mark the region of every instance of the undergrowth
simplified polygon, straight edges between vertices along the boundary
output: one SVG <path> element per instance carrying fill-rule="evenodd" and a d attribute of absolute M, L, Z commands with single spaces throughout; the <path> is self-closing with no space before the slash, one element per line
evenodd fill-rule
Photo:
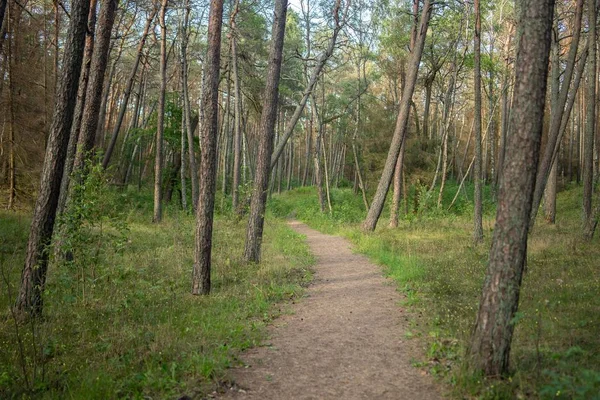
<path fill-rule="evenodd" d="M 524 279 L 511 356 L 512 373 L 503 380 L 487 380 L 468 374 L 463 367 L 463 359 L 479 305 L 479 298 L 485 271 L 493 226 L 494 210 L 488 187 L 485 192 L 484 223 L 485 243 L 479 246 L 472 245 L 472 208 L 468 197 L 461 194 L 453 209 L 447 210 L 458 185 L 449 183 L 442 208 L 436 208 L 437 195 L 415 201 L 415 188 L 410 189 L 407 208 L 403 203 L 399 228 L 389 228 L 387 212 L 381 216 L 377 232 L 366 234 L 358 228 L 366 213 L 361 198 L 347 189 L 332 189 L 332 199 L 334 211 L 332 215 L 320 213 L 314 188 L 301 188 L 273 197 L 268 208 L 276 216 L 297 218 L 322 231 L 346 236 L 354 243 L 356 249 L 384 267 L 386 274 L 396 281 L 412 314 L 407 337 L 419 337 L 423 346 L 423 357 L 413 363 L 446 381 L 457 398 L 505 399 L 521 398 L 600 399 L 600 318 L 600 274 L 597 261 L 600 257 L 599 241 L 597 237 L 590 243 L 582 241 L 580 218 L 581 190 L 574 186 L 559 194 L 556 226 L 547 225 L 540 216 L 529 242 L 528 266 Z M 468 187 L 464 194 L 473 193 Z"/>
<path fill-rule="evenodd" d="M 17 293 L 24 256 L 30 218 L 24 213 L 0 212 L 0 269 L 4 278 L 0 289 L 0 398 L 178 398 L 184 395 L 197 397 L 213 390 L 226 380 L 226 368 L 238 364 L 237 355 L 244 349 L 254 346 L 264 338 L 266 324 L 283 310 L 277 304 L 299 295 L 309 279 L 313 259 L 304 241 L 281 221 L 269 220 L 266 225 L 261 264 L 247 264 L 242 261 L 245 224 L 227 216 L 217 216 L 215 223 L 213 255 L 213 293 L 209 296 L 190 295 L 195 217 L 172 206 L 166 207 L 163 224 L 151 224 L 151 193 L 108 190 L 99 174 L 91 174 L 86 187 L 81 188 L 85 206 L 93 209 L 76 209 L 77 214 L 65 217 L 78 221 L 67 241 L 73 260 L 63 261 L 61 253 L 51 261 L 44 296 L 44 317 L 21 325 L 15 323 L 9 311 Z"/>

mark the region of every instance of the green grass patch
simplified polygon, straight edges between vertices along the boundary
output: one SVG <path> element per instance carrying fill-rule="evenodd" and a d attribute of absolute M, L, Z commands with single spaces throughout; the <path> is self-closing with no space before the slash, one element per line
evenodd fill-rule
<path fill-rule="evenodd" d="M 0 288 L 0 398 L 177 398 L 183 394 L 193 397 L 210 391 L 227 379 L 226 369 L 237 364 L 241 350 L 257 345 L 266 335 L 265 325 L 285 309 L 276 305 L 302 294 L 302 288 L 311 278 L 312 257 L 304 240 L 280 220 L 268 219 L 265 229 L 261 264 L 246 264 L 242 260 L 246 224 L 221 215 L 215 220 L 212 275 L 213 293 L 209 296 L 190 295 L 195 221 L 193 217 L 174 208 L 167 207 L 163 224 L 153 224 L 145 195 L 115 192 L 110 195 L 115 208 L 128 212 L 126 241 L 116 240 L 118 232 L 107 223 L 100 230 L 98 222 L 79 232 L 90 246 L 76 252 L 74 263 L 51 263 L 45 295 L 44 318 L 16 326 L 9 311 L 18 289 L 30 218 L 23 214 L 0 212 L 0 267 L 5 279 Z"/>
<path fill-rule="evenodd" d="M 383 266 L 387 274 L 397 282 L 399 290 L 406 295 L 406 303 L 412 311 L 408 336 L 420 338 L 423 350 L 422 360 L 415 360 L 415 365 L 424 367 L 447 382 L 457 398 L 505 399 L 528 398 L 598 399 L 600 391 L 600 297 L 599 242 L 598 235 L 590 244 L 581 240 L 581 189 L 571 186 L 558 195 L 557 224 L 549 226 L 540 218 L 529 241 L 528 267 L 524 279 L 511 356 L 512 374 L 502 381 L 488 381 L 467 374 L 463 369 L 463 358 L 475 319 L 490 246 L 494 213 L 489 188 L 486 189 L 484 228 L 485 243 L 479 246 L 472 245 L 472 208 L 464 195 L 459 196 L 460 201 L 451 210 L 447 208 L 457 188 L 456 184 L 449 183 L 441 209 L 436 208 L 437 194 L 423 199 L 422 192 L 417 206 L 413 208 L 415 188 L 411 188 L 407 215 L 403 215 L 397 228 L 387 228 L 389 215 L 384 212 L 376 232 L 367 234 L 360 231 L 359 225 L 365 214 L 361 199 L 349 190 L 334 190 L 334 215 L 322 214 L 317 209 L 316 190 L 305 188 L 274 196 L 270 204 L 270 211 L 279 216 L 293 216 L 324 232 L 344 235 L 352 240 L 357 250 Z M 353 210 L 346 214 L 343 209 Z M 468 188 L 467 195 L 473 192 Z"/>

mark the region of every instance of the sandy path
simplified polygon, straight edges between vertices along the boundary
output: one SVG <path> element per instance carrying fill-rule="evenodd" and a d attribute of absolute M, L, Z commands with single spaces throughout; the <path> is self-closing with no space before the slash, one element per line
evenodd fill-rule
<path fill-rule="evenodd" d="M 272 399 L 276 400 L 299 399 L 437 399 L 442 397 L 430 378 L 409 364 L 415 353 L 414 344 L 404 338 L 407 324 L 403 309 L 397 305 L 401 299 L 391 282 L 382 277 L 380 267 L 374 265 L 364 256 L 352 253 L 349 242 L 343 238 L 322 234 L 299 222 L 290 222 L 291 227 L 306 236 L 309 245 L 317 259 L 314 282 L 307 290 L 307 296 L 292 306 L 292 314 L 280 317 L 270 329 L 271 338 L 264 346 L 247 351 L 241 356 L 247 367 L 231 369 L 231 378 L 235 385 L 225 394 L 225 398 Z"/>

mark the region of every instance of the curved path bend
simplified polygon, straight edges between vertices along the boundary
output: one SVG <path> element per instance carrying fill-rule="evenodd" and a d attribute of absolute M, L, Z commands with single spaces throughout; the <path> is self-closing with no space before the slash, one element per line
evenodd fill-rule
<path fill-rule="evenodd" d="M 353 253 L 349 242 L 343 238 L 322 234 L 297 221 L 289 223 L 294 230 L 306 236 L 309 245 L 316 258 L 314 281 L 307 290 L 306 296 L 292 305 L 292 313 L 279 317 L 270 328 L 270 339 L 264 346 L 246 351 L 241 357 L 246 366 L 229 370 L 233 385 L 222 398 L 274 400 L 301 399 L 365 399 L 426 400 L 440 399 L 441 395 L 432 378 L 411 365 L 411 359 L 417 355 L 414 342 L 405 339 L 408 318 L 404 316 L 405 311 L 397 305 L 402 298 L 391 282 L 382 276 L 381 268 L 373 264 L 364 256 Z"/>

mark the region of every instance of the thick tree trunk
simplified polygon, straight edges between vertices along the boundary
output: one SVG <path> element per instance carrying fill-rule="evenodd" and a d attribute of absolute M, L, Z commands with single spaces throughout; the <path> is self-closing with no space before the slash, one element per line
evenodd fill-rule
<path fill-rule="evenodd" d="M 402 143 L 405 139 L 411 101 L 415 86 L 427 31 L 432 10 L 431 0 L 426 0 L 423 7 L 418 37 L 410 57 L 407 74 L 406 87 L 402 94 L 402 98 L 400 102 L 400 108 L 392 141 L 389 150 L 385 165 L 372 203 L 362 227 L 367 231 L 373 231 L 381 214 L 393 175 L 395 167 Z"/>
<path fill-rule="evenodd" d="M 192 277 L 192 294 L 197 295 L 201 294 L 206 295 L 210 293 L 211 283 L 210 277 L 211 267 L 212 234 L 216 184 L 218 125 L 218 91 L 220 71 L 221 39 L 223 8 L 223 0 L 213 0 L 210 4 L 206 61 L 204 65 L 203 106 L 203 118 L 201 126 L 201 152 L 200 163 L 201 173 L 199 189 L 199 197 L 196 218 L 196 225 L 193 272 Z"/>
<path fill-rule="evenodd" d="M 272 33 L 272 43 L 270 48 L 266 87 L 264 94 L 263 108 L 260 126 L 260 141 L 258 150 L 257 165 L 250 207 L 250 213 L 246 236 L 244 259 L 251 262 L 260 262 L 261 248 L 267 192 L 271 167 L 271 156 L 273 151 L 274 131 L 277 116 L 278 92 L 282 60 L 282 55 L 286 21 L 287 7 L 287 0 L 276 0 L 275 5 L 275 12 Z"/>
<path fill-rule="evenodd" d="M 483 287 L 479 310 L 470 348 L 472 367 L 491 377 L 499 377 L 507 372 L 514 324 L 514 317 L 518 307 L 520 288 L 526 257 L 528 227 L 541 141 L 551 33 L 554 5 L 554 0 L 520 1 L 522 13 L 519 23 L 521 31 L 515 67 L 516 80 L 513 111 L 511 119 L 511 135 L 508 139 L 504 172 L 501 178 L 495 227 L 486 276 Z"/>
<path fill-rule="evenodd" d="M 159 223 L 162 219 L 162 189 L 163 153 L 165 100 L 166 88 L 167 84 L 166 80 L 167 56 L 167 28 L 165 18 L 168 5 L 168 0 L 162 0 L 159 17 L 159 23 L 161 30 L 160 53 L 160 89 L 158 101 L 157 120 L 157 130 L 155 140 L 155 155 L 154 178 L 154 200 L 153 223 Z"/>
<path fill-rule="evenodd" d="M 46 151 L 38 196 L 33 214 L 24 267 L 21 278 L 21 285 L 16 304 L 16 309 L 21 313 L 30 312 L 34 314 L 42 314 L 42 295 L 46 279 L 48 260 L 47 246 L 51 243 L 61 182 L 69 139 L 69 135 L 77 96 L 77 92 L 85 44 L 85 39 L 90 2 L 86 0 L 74 0 L 71 4 L 71 18 L 65 45 L 63 66 L 56 95 L 54 114 Z"/>
<path fill-rule="evenodd" d="M 89 152 L 93 146 L 98 125 L 104 80 L 108 57 L 111 34 L 118 2 L 118 0 L 102 0 L 101 5 L 95 42 L 90 69 L 90 75 L 86 94 L 81 123 L 81 129 L 79 134 L 77 147 L 73 169 L 73 173 L 82 175 L 83 171 L 84 165 Z"/>
<path fill-rule="evenodd" d="M 148 15 L 145 27 L 138 46 L 137 53 L 129 78 L 126 85 L 118 116 L 114 126 L 111 138 L 102 162 L 102 168 L 106 169 L 109 163 L 116 144 L 120 129 L 123 122 L 129 100 L 133 87 L 142 55 L 143 50 L 152 22 L 156 13 L 156 7 Z"/>
<path fill-rule="evenodd" d="M 475 17 L 474 54 L 474 96 L 475 100 L 474 119 L 475 145 L 474 182 L 474 224 L 473 239 L 475 243 L 479 243 L 483 241 L 482 213 L 482 146 L 481 95 L 481 66 L 480 57 L 481 25 L 480 4 L 480 0 L 475 0 Z"/>

